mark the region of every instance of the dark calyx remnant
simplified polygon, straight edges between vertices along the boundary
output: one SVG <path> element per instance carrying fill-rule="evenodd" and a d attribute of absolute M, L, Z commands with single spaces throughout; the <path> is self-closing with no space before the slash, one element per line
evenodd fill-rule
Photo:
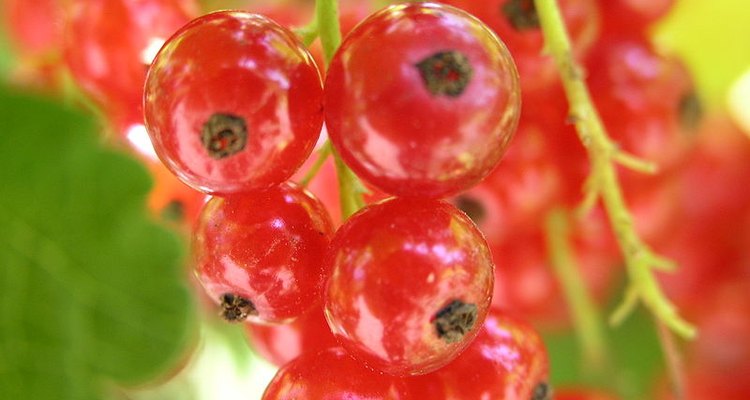
<path fill-rule="evenodd" d="M 501 11 L 505 16 L 513 28 L 518 31 L 531 30 L 540 28 L 540 23 L 538 14 L 533 0 L 507 0 L 501 7 Z"/>
<path fill-rule="evenodd" d="M 477 199 L 467 195 L 460 195 L 454 199 L 454 203 L 457 208 L 466 213 L 468 217 L 472 219 L 475 224 L 479 225 L 483 222 L 486 215 L 486 210 L 484 206 L 481 201 Z"/>
<path fill-rule="evenodd" d="M 434 323 L 438 337 L 448 343 L 453 343 L 461 340 L 466 333 L 473 327 L 476 321 L 477 313 L 477 305 L 464 303 L 459 300 L 454 300 L 436 313 L 434 319 Z"/>
<path fill-rule="evenodd" d="M 222 309 L 221 314 L 222 318 L 229 322 L 240 322 L 245 320 L 250 315 L 257 315 L 257 310 L 251 301 L 239 296 L 229 293 L 220 296 L 221 303 L 220 305 Z"/>
<path fill-rule="evenodd" d="M 534 389 L 531 400 L 549 400 L 553 399 L 551 387 L 545 382 L 539 382 Z"/>
<path fill-rule="evenodd" d="M 693 131 L 698 128 L 703 117 L 703 107 L 701 102 L 695 91 L 690 91 L 685 93 L 680 100 L 678 107 L 678 115 L 681 128 L 688 131 Z"/>
<path fill-rule="evenodd" d="M 215 113 L 204 123 L 201 133 L 201 140 L 210 157 L 216 159 L 221 159 L 232 155 L 244 149 L 247 141 L 247 129 L 245 121 L 243 118 L 231 114 Z"/>
<path fill-rule="evenodd" d="M 443 51 L 434 54 L 420 61 L 416 65 L 425 84 L 429 92 L 433 95 L 441 95 L 451 97 L 456 97 L 460 95 L 468 85 L 473 74 L 473 70 L 467 57 L 462 53 L 455 51 Z"/>

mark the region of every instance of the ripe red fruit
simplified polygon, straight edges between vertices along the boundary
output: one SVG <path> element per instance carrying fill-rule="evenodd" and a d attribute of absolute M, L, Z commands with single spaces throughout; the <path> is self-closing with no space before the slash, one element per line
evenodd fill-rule
<path fill-rule="evenodd" d="M 544 40 L 533 0 L 442 0 L 442 2 L 458 7 L 476 16 L 485 23 L 505 42 L 518 67 L 524 95 L 544 89 L 557 79 L 558 74 L 552 57 L 543 52 Z M 600 18 L 597 0 L 560 0 L 558 3 L 567 28 L 569 32 L 576 57 L 583 57 L 598 37 Z"/>
<path fill-rule="evenodd" d="M 326 122 L 331 141 L 344 159 L 357 175 L 376 188 L 390 194 L 406 196 L 439 197 L 449 196 L 472 186 L 488 174 L 500 160 L 514 132 L 520 112 L 520 94 L 516 69 L 506 48 L 486 26 L 463 11 L 447 6 L 429 3 L 413 3 L 389 7 L 374 14 L 359 25 L 347 36 L 330 64 L 325 86 Z"/>
<path fill-rule="evenodd" d="M 593 97 L 603 122 L 609 134 L 624 150 L 657 163 L 664 172 L 683 159 L 695 135 L 690 134 L 699 126 L 702 112 L 689 72 L 679 59 L 658 54 L 646 40 L 614 37 L 600 43 L 587 61 L 588 79 Z"/>
<path fill-rule="evenodd" d="M 476 335 L 488 311 L 493 283 L 493 266 L 488 247 L 482 235 L 467 216 L 449 204 L 432 200 L 396 198 L 368 206 L 350 218 L 336 233 L 328 256 L 331 270 L 326 297 L 326 316 L 333 332 L 352 355 L 370 366 L 394 375 L 411 375 L 428 373 L 450 362 L 467 346 Z"/>
<path fill-rule="evenodd" d="M 308 157 L 319 135 L 322 124 L 322 87 L 319 73 L 311 56 L 292 32 L 263 16 L 239 11 L 210 13 L 193 21 L 178 31 L 162 48 L 149 71 L 144 96 L 144 107 L 146 124 L 158 155 L 171 171 L 192 187 L 210 193 L 229 193 L 269 187 L 287 180 Z"/>
<path fill-rule="evenodd" d="M 247 334 L 252 348 L 268 361 L 278 366 L 282 366 L 303 354 L 310 353 L 315 353 L 331 347 L 337 346 L 337 342 L 332 334 L 324 316 L 322 308 L 319 304 L 306 313 L 290 323 L 265 325 L 250 323 L 245 324 Z"/>
<path fill-rule="evenodd" d="M 323 261 L 333 229 L 330 219 L 321 203 L 307 192 L 289 182 L 269 189 L 211 199 L 204 208 L 194 236 L 193 248 L 196 274 L 209 296 L 221 304 L 223 317 L 229 321 L 250 320 L 268 322 L 283 322 L 298 317 L 319 302 L 324 277 Z"/>
<path fill-rule="evenodd" d="M 136 1 L 114 0 L 72 0 L 70 5 L 64 47 L 65 61 L 77 83 L 103 107 L 115 126 L 124 132 L 130 124 L 142 122 L 142 98 L 146 72 L 158 47 L 177 30 L 191 19 L 197 8 L 193 1 L 177 0 L 146 0 Z"/>
<path fill-rule="evenodd" d="M 305 354 L 282 367 L 267 387 L 263 395 L 262 400 L 295 400 L 302 399 L 315 400 L 342 399 L 361 400 L 378 399 L 397 400 L 410 398 L 407 394 L 405 384 L 397 378 L 368 369 L 360 363 L 353 359 L 341 348 L 331 348 L 320 352 Z"/>
<path fill-rule="evenodd" d="M 546 400 L 551 399 L 552 392 L 547 383 L 549 364 L 547 353 L 541 337 L 530 325 L 497 309 L 492 309 L 474 342 L 455 360 L 438 371 L 422 376 L 407 379 L 410 391 L 421 399 L 468 400 Z"/>

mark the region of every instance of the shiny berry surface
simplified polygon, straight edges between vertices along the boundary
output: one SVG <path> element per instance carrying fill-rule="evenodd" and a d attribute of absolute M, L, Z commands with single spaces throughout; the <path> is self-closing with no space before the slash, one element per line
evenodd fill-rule
<path fill-rule="evenodd" d="M 326 316 L 334 334 L 352 355 L 374 368 L 396 375 L 423 374 L 439 368 L 454 359 L 475 337 L 488 311 L 493 284 L 493 266 L 487 245 L 482 235 L 468 217 L 450 204 L 438 201 L 396 198 L 368 206 L 352 217 L 338 230 L 331 245 L 329 260 L 332 271 L 326 294 Z"/>
<path fill-rule="evenodd" d="M 543 90 L 559 77 L 552 57 L 543 53 L 544 39 L 539 22 L 539 18 L 533 0 L 441 0 L 443 2 L 465 10 L 483 21 L 505 42 L 518 67 L 524 94 Z M 560 0 L 558 3 L 572 42 L 573 50 L 579 57 L 585 54 L 597 38 L 599 31 L 600 18 L 597 0 Z"/>
<path fill-rule="evenodd" d="M 282 322 L 298 317 L 319 302 L 323 277 L 323 259 L 333 230 L 330 218 L 321 203 L 307 192 L 292 184 L 287 183 L 270 189 L 211 199 L 203 209 L 194 237 L 193 250 L 196 275 L 211 298 L 220 303 L 224 319 L 234 322 L 247 319 L 268 322 Z"/>
<path fill-rule="evenodd" d="M 490 172 L 501 158 L 515 130 L 520 111 L 520 93 L 515 65 L 504 45 L 478 20 L 453 7 L 428 3 L 415 3 L 389 7 L 373 15 L 359 25 L 349 34 L 332 60 L 327 75 L 325 92 L 326 123 L 332 143 L 350 167 L 366 182 L 387 193 L 404 196 L 441 197 L 452 195 L 475 184 Z"/>
<path fill-rule="evenodd" d="M 335 347 L 316 353 L 305 354 L 282 367 L 267 387 L 263 395 L 262 400 L 296 400 L 300 399 L 315 400 L 380 400 L 392 400 L 411 399 L 407 394 L 405 384 L 397 378 L 367 368 L 352 358 L 341 347 Z"/>
<path fill-rule="evenodd" d="M 298 169 L 309 155 L 319 135 L 323 120 L 321 78 L 313 59 L 293 33 L 263 16 L 239 11 L 229 11 L 208 14 L 193 21 L 178 31 L 162 48 L 149 71 L 144 96 L 144 107 L 146 124 L 158 155 L 171 171 L 192 187 L 210 193 L 229 193 L 269 187 L 286 180 Z"/>
<path fill-rule="evenodd" d="M 322 308 L 319 304 L 289 324 L 272 324 L 268 325 L 262 324 L 247 323 L 245 327 L 252 348 L 265 359 L 278 366 L 282 366 L 303 354 L 312 352 L 313 353 L 338 345 L 331 332 L 323 313 Z"/>
<path fill-rule="evenodd" d="M 143 88 L 148 68 L 159 47 L 178 29 L 189 21 L 196 11 L 194 2 L 181 0 L 142 0 L 138 1 L 116 0 L 72 0 L 69 6 L 69 17 L 67 21 L 64 49 L 65 61 L 78 85 L 101 105 L 118 126 L 124 127 L 129 124 L 142 122 L 142 105 Z"/>
<path fill-rule="evenodd" d="M 423 376 L 407 379 L 413 394 L 421 394 L 423 398 L 454 400 L 552 400 L 551 390 L 547 383 L 549 366 L 548 356 L 541 336 L 527 323 L 496 309 L 492 309 L 475 340 L 457 359 L 438 371 Z"/>

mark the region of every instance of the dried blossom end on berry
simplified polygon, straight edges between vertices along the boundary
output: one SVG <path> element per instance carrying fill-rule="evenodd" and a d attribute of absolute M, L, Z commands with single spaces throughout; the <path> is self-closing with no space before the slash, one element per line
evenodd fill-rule
<path fill-rule="evenodd" d="M 229 322 L 240 322 L 245 320 L 249 315 L 257 315 L 258 313 L 253 303 L 249 300 L 239 296 L 229 293 L 228 293 L 221 296 L 221 317 Z"/>
<path fill-rule="evenodd" d="M 469 83 L 473 74 L 473 70 L 467 57 L 462 53 L 455 51 L 441 51 L 430 56 L 424 59 L 415 65 L 418 69 L 427 89 L 432 95 L 439 96 L 457 97 L 461 95 Z"/>
<path fill-rule="evenodd" d="M 512 27 L 519 31 L 539 29 L 540 27 L 539 17 L 537 13 L 533 0 L 509 0 L 502 5 L 501 12 L 505 15 Z"/>
<path fill-rule="evenodd" d="M 245 120 L 241 117 L 232 114 L 214 113 L 206 122 L 202 127 L 201 136 L 202 143 L 211 158 L 218 159 L 226 158 L 243 150 L 247 142 L 247 129 Z"/>
<path fill-rule="evenodd" d="M 434 323 L 438 337 L 448 343 L 454 343 L 460 341 L 464 336 L 468 332 L 472 329 L 475 324 L 477 317 L 477 306 L 474 304 L 468 304 L 458 300 L 454 300 L 435 314 Z"/>

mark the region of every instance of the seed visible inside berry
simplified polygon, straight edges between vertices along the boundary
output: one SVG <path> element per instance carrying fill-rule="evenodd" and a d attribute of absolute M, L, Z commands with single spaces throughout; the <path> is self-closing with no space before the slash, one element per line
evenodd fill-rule
<path fill-rule="evenodd" d="M 464 303 L 459 300 L 454 300 L 436 314 L 434 323 L 438 337 L 449 343 L 459 342 L 463 337 L 475 324 L 477 315 L 477 305 Z"/>
<path fill-rule="evenodd" d="M 430 93 L 434 95 L 442 95 L 450 97 L 457 97 L 462 93 L 468 84 L 472 76 L 473 72 L 468 58 L 462 53 L 455 51 L 442 51 L 428 57 L 416 64 L 422 78 Z"/>
<path fill-rule="evenodd" d="M 540 27 L 539 17 L 534 4 L 533 0 L 509 0 L 503 4 L 501 8 L 502 12 L 506 17 L 511 25 L 518 31 L 537 29 Z"/>
<path fill-rule="evenodd" d="M 232 155 L 244 149 L 247 141 L 247 129 L 245 121 L 243 118 L 230 114 L 214 113 L 203 126 L 201 134 L 201 140 L 210 157 L 217 159 L 221 159 Z"/>
<path fill-rule="evenodd" d="M 257 310 L 251 301 L 242 297 L 229 293 L 227 293 L 221 296 L 221 303 L 220 305 L 222 309 L 221 314 L 222 318 L 229 322 L 240 322 L 245 320 L 249 315 L 257 315 Z"/>

